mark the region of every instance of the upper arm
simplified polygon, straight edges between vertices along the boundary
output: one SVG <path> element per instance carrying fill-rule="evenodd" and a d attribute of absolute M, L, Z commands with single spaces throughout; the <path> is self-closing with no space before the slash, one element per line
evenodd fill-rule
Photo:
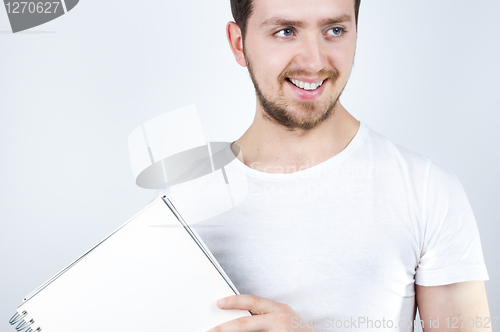
<path fill-rule="evenodd" d="M 437 286 L 426 286 L 416 285 L 416 295 L 417 303 L 424 332 L 437 331 L 492 331 L 493 321 L 490 320 L 490 315 L 484 283 L 484 281 L 469 281 Z M 429 326 L 431 320 L 434 323 L 432 327 Z M 439 324 L 435 321 L 439 318 Z"/>

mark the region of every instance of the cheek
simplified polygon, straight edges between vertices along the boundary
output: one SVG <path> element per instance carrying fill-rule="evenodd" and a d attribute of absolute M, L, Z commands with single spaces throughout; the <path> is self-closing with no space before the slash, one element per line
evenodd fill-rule
<path fill-rule="evenodd" d="M 256 71 L 258 67 L 260 72 L 264 72 L 265 75 L 278 72 L 278 76 L 292 60 L 294 51 L 292 43 L 279 43 L 263 38 L 253 38 L 249 41 L 249 45 L 251 48 L 251 52 L 250 52 L 252 64 Z"/>
<path fill-rule="evenodd" d="M 330 62 L 333 66 L 339 73 L 341 79 L 344 76 L 349 76 L 352 68 L 354 58 L 355 48 L 348 45 L 346 45 L 341 47 L 337 47 L 333 49 L 329 52 L 330 56 Z"/>
<path fill-rule="evenodd" d="M 259 54 L 252 63 L 255 68 L 256 73 L 254 74 L 264 83 L 270 85 L 275 85 L 280 75 L 290 62 L 290 53 L 286 49 L 280 48 L 275 48 L 277 49 Z"/>

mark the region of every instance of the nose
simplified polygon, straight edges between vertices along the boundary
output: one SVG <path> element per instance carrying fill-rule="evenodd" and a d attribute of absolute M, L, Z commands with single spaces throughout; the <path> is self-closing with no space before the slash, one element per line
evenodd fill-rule
<path fill-rule="evenodd" d="M 299 44 L 299 48 L 295 60 L 296 65 L 302 68 L 310 71 L 314 73 L 318 72 L 325 68 L 327 62 L 326 51 L 322 45 L 322 41 L 320 36 L 311 34 L 304 36 Z"/>

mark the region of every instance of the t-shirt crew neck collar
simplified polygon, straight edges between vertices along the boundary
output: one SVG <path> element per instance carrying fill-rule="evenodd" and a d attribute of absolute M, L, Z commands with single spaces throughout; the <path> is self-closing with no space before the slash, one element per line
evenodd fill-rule
<path fill-rule="evenodd" d="M 255 170 L 241 162 L 238 158 L 235 158 L 232 163 L 237 167 L 244 170 L 249 174 L 258 178 L 273 179 L 292 179 L 304 176 L 307 176 L 314 172 L 317 172 L 336 165 L 342 162 L 355 150 L 359 147 L 364 139 L 369 128 L 364 123 L 360 121 L 359 129 L 349 144 L 340 152 L 334 156 L 318 164 L 308 168 L 291 173 L 272 173 Z M 232 143 L 228 145 L 228 152 L 234 156 L 231 150 Z"/>

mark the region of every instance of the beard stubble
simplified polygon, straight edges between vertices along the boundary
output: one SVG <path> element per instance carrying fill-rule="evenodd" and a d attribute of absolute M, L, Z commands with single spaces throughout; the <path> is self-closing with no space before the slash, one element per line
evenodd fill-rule
<path fill-rule="evenodd" d="M 245 58 L 250 77 L 254 85 L 257 97 L 265 112 L 264 118 L 276 124 L 283 126 L 289 131 L 300 130 L 308 131 L 316 127 L 331 117 L 334 113 L 337 102 L 343 90 L 336 96 L 331 96 L 328 100 L 326 106 L 318 105 L 319 103 L 315 101 L 296 101 L 286 102 L 283 89 L 287 77 L 308 76 L 312 76 L 311 73 L 305 70 L 284 70 L 277 79 L 280 84 L 279 96 L 274 100 L 267 98 L 259 87 L 255 77 L 252 65 L 245 52 Z M 314 75 L 317 77 L 329 80 L 325 83 L 335 85 L 339 75 L 333 67 L 331 70 L 322 70 Z M 299 116 L 298 112 L 305 112 L 306 116 Z M 299 109 L 295 112 L 292 108 Z"/>

